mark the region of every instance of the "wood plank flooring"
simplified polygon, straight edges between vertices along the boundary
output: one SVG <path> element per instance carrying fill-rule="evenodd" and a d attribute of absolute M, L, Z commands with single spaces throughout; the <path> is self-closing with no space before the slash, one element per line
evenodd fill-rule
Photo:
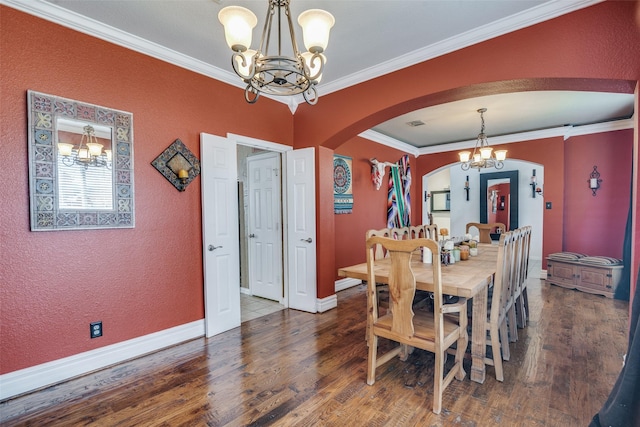
<path fill-rule="evenodd" d="M 417 349 L 406 363 L 396 359 L 378 369 L 376 384 L 366 386 L 365 286 L 358 286 L 338 293 L 338 308 L 321 315 L 285 310 L 243 323 L 241 327 L 209 339 L 198 339 L 15 399 L 0 403 L 0 424 L 4 426 L 67 426 L 71 425 L 122 426 L 271 426 L 586 426 L 605 400 L 619 373 L 627 342 L 628 303 L 548 285 L 543 281 L 531 277 L 528 282 L 531 313 L 529 325 L 518 333 L 519 340 L 511 345 L 511 360 L 504 364 L 505 382 L 496 382 L 493 367 L 488 367 L 485 384 L 456 380 L 445 390 L 442 414 L 431 413 L 433 382 L 433 355 Z M 468 359 L 465 366 L 468 374 L 470 363 Z"/>

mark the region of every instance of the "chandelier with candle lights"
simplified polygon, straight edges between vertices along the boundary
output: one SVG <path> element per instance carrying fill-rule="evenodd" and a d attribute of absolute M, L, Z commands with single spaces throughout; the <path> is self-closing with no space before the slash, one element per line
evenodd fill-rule
<path fill-rule="evenodd" d="M 485 123 L 483 114 L 488 110 L 485 108 L 481 108 L 476 111 L 480 113 L 481 121 L 481 129 L 479 135 L 478 133 L 476 144 L 473 153 L 469 151 L 464 151 L 459 153 L 462 170 L 469 170 L 470 168 L 474 168 L 478 169 L 495 167 L 497 169 L 502 169 L 504 166 L 504 161 L 506 157 L 507 150 L 497 150 L 493 153 L 493 149 L 489 146 L 486 134 L 485 133 Z"/>
<path fill-rule="evenodd" d="M 61 161 L 66 166 L 72 166 L 76 164 L 84 166 L 86 168 L 90 166 L 97 167 L 105 167 L 108 169 L 112 169 L 112 151 L 109 149 L 103 150 L 104 145 L 99 143 L 96 137 L 94 127 L 90 125 L 83 126 L 83 133 L 79 145 L 75 146 L 69 143 L 59 142 L 58 147 L 59 154 L 62 156 Z"/>
<path fill-rule="evenodd" d="M 307 104 L 314 105 L 318 99 L 316 85 L 320 82 L 326 58 L 323 53 L 327 47 L 330 29 L 335 23 L 334 17 L 324 10 L 312 9 L 302 12 L 297 19 L 302 28 L 304 44 L 308 51 L 301 54 L 297 46 L 288 0 L 270 0 L 260 43 L 257 50 L 251 49 L 252 29 L 257 25 L 257 19 L 254 13 L 244 7 L 230 6 L 223 8 L 219 13 L 218 18 L 224 27 L 227 44 L 232 50 L 232 66 L 235 72 L 247 85 L 245 89 L 245 100 L 249 103 L 256 103 L 261 93 L 270 95 L 287 96 L 302 94 Z M 283 32 L 285 27 L 288 27 L 288 39 Z"/>

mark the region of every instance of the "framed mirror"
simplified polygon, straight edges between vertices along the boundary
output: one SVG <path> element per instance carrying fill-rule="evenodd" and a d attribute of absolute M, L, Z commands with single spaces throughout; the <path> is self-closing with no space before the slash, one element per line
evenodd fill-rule
<path fill-rule="evenodd" d="M 513 230 L 518 228 L 519 209 L 518 200 L 519 195 L 518 186 L 518 171 L 504 171 L 506 172 L 484 173 L 480 175 L 480 223 L 498 222 L 502 222 L 507 226 L 507 230 Z"/>
<path fill-rule="evenodd" d="M 450 212 L 450 193 L 449 189 L 444 191 L 431 191 L 431 212 Z"/>
<path fill-rule="evenodd" d="M 28 131 L 31 231 L 40 231 L 115 228 L 134 228 L 133 118 L 130 113 L 32 91 L 28 91 Z"/>

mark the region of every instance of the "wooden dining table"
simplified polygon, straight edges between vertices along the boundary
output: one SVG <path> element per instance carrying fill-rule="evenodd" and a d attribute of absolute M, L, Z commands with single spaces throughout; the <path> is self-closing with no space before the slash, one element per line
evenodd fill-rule
<path fill-rule="evenodd" d="M 442 266 L 441 272 L 443 294 L 473 299 L 472 306 L 472 315 L 474 320 L 472 324 L 471 349 L 472 363 L 470 377 L 474 382 L 483 383 L 485 379 L 485 371 L 487 302 L 488 291 L 496 271 L 498 246 L 489 244 L 478 244 L 478 255 L 470 257 L 465 261 L 459 261 L 446 266 Z M 416 289 L 426 291 L 433 291 L 433 277 L 432 264 L 422 262 L 418 253 L 412 257 L 411 266 L 416 279 Z M 339 276 L 367 281 L 367 262 L 341 268 L 337 271 Z M 375 274 L 377 283 L 388 283 L 390 264 L 388 259 L 376 260 Z"/>

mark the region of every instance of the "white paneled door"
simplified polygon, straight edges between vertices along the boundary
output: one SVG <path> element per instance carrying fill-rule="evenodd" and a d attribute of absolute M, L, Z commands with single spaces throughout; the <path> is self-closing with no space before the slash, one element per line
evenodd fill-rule
<path fill-rule="evenodd" d="M 286 167 L 287 181 L 286 185 L 287 197 L 287 236 L 289 307 L 300 310 L 311 312 L 317 312 L 316 271 L 315 171 L 315 159 L 313 147 L 286 152 Z"/>
<path fill-rule="evenodd" d="M 204 281 L 205 286 L 205 318 L 206 336 L 209 337 L 241 325 L 240 295 L 239 250 L 237 168 L 237 155 L 235 143 L 231 143 L 225 138 L 202 133 L 201 138 L 201 177 Z"/>
<path fill-rule="evenodd" d="M 280 302 L 283 298 L 282 214 L 281 180 L 280 153 L 266 153 L 247 158 L 248 174 L 248 192 L 249 196 L 248 210 L 249 284 L 252 295 L 261 297 Z"/>

